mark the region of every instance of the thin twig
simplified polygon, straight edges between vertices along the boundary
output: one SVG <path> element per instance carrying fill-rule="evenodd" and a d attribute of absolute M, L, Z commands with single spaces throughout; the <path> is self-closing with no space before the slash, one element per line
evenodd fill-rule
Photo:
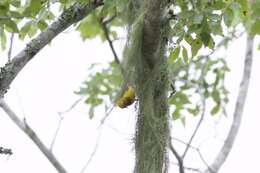
<path fill-rule="evenodd" d="M 63 166 L 60 163 L 52 153 L 45 145 L 34 131 L 26 122 L 25 120 L 23 121 L 21 121 L 18 117 L 7 104 L 2 97 L 1 99 L 0 97 L 0 106 L 14 123 L 33 141 L 40 150 L 46 157 L 59 173 L 67 173 L 67 172 Z"/>
<path fill-rule="evenodd" d="M 14 33 L 11 33 L 10 40 L 10 44 L 8 52 L 8 64 L 11 60 L 12 54 L 13 43 L 14 37 Z"/>
<path fill-rule="evenodd" d="M 184 169 L 189 171 L 196 172 L 203 173 L 203 171 L 197 168 L 195 168 L 184 166 Z M 171 162 L 171 164 L 179 166 L 179 164 L 177 163 Z"/>
<path fill-rule="evenodd" d="M 86 169 L 93 159 L 94 156 L 98 148 L 100 139 L 102 134 L 102 131 L 104 126 L 103 126 L 105 122 L 105 121 L 111 113 L 114 107 L 114 104 L 106 113 L 104 117 L 102 119 L 99 126 L 98 125 L 99 133 L 99 134 L 97 138 L 95 146 L 88 160 L 84 166 L 81 171 L 81 173 L 84 173 Z"/>
<path fill-rule="evenodd" d="M 198 122 L 194 131 L 190 138 L 190 139 L 183 153 L 182 158 L 184 159 L 189 149 L 192 142 L 200 127 L 204 119 L 205 113 L 205 106 L 206 108 L 205 103 L 206 105 L 205 100 L 206 99 L 202 98 L 202 111 L 200 119 Z"/>
<path fill-rule="evenodd" d="M 58 120 L 58 124 L 53 137 L 50 147 L 50 150 L 52 153 L 54 145 L 56 141 L 58 134 L 60 130 L 61 125 L 64 118 L 65 117 L 60 117 L 59 122 Z"/>
<path fill-rule="evenodd" d="M 208 164 L 204 158 L 201 152 L 199 147 L 191 146 L 190 144 L 183 141 L 177 138 L 172 137 L 173 140 L 180 142 L 180 143 L 185 145 L 190 148 L 196 151 L 198 154 L 201 160 L 210 172 L 211 173 L 213 173 L 214 172 L 210 166 Z M 180 157 L 180 159 L 184 160 L 183 159 L 183 158 Z"/>
<path fill-rule="evenodd" d="M 186 146 L 188 146 L 188 143 L 183 141 L 183 140 L 173 137 L 171 137 L 171 139 L 176 141 Z M 196 150 L 197 150 L 197 147 L 190 145 L 189 146 L 190 148 Z"/>
<path fill-rule="evenodd" d="M 61 117 L 64 113 L 65 114 L 69 112 L 77 106 L 80 101 L 83 101 L 81 100 L 85 97 L 80 97 L 80 98 L 73 102 L 73 104 L 71 104 L 71 106 L 67 109 L 63 111 L 57 113 L 60 115 Z"/>
<path fill-rule="evenodd" d="M 78 105 L 78 103 L 84 98 L 82 97 L 81 97 L 75 101 L 69 108 L 64 111 L 58 112 L 59 118 L 58 124 L 53 137 L 50 147 L 50 151 L 52 151 L 56 141 L 58 134 L 60 130 L 60 128 L 62 124 L 63 118 L 64 120 L 64 115 L 62 114 L 65 114 L 69 112 Z"/>
<path fill-rule="evenodd" d="M 84 173 L 87 168 L 93 159 L 97 151 L 100 141 L 102 133 L 102 129 L 100 129 L 96 142 L 93 150 L 92 153 L 91 153 L 89 158 L 86 163 L 82 169 L 80 173 Z"/>
<path fill-rule="evenodd" d="M 98 127 L 99 128 L 103 125 L 106 119 L 108 118 L 115 106 L 114 104 L 107 112 L 106 110 L 105 116 L 101 119 L 100 124 Z"/>
<path fill-rule="evenodd" d="M 204 164 L 204 166 L 205 164 L 207 168 L 210 172 L 211 173 L 217 173 L 213 171 L 213 170 L 206 161 L 203 156 L 199 148 L 198 147 L 197 152 L 200 158 Z"/>
<path fill-rule="evenodd" d="M 114 56 L 115 60 L 117 64 L 120 64 L 120 61 L 114 47 L 112 39 L 110 37 L 109 33 L 109 29 L 107 27 L 107 23 L 111 22 L 116 16 L 115 14 L 114 16 L 112 16 L 109 20 L 108 18 L 105 22 L 102 17 L 100 20 L 100 21 L 103 31 L 108 42 L 111 50 Z"/>

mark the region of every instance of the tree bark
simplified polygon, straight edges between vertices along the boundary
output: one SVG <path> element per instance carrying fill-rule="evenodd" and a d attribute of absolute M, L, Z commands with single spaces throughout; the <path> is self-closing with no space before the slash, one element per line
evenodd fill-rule
<path fill-rule="evenodd" d="M 136 153 L 135 173 L 160 173 L 167 172 L 168 162 L 167 150 L 169 141 L 168 107 L 167 97 L 168 85 L 168 74 L 167 70 L 166 59 L 164 55 L 165 51 L 165 45 L 162 34 L 162 15 L 165 3 L 163 0 L 147 0 L 144 9 L 146 11 L 143 24 L 141 55 L 137 61 L 136 68 L 137 77 L 136 80 L 136 86 L 139 103 L 139 110 L 137 120 L 135 140 L 135 155 Z"/>

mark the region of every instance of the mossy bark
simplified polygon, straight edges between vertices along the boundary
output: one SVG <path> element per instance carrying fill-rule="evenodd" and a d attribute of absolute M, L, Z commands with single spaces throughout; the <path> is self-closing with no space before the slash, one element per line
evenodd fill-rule
<path fill-rule="evenodd" d="M 135 144 L 135 173 L 160 173 L 167 172 L 167 148 L 169 141 L 168 107 L 167 94 L 169 84 L 168 81 L 168 73 L 165 54 L 165 43 L 162 35 L 164 32 L 162 15 L 165 3 L 165 0 L 147 0 L 145 1 L 131 0 L 139 6 L 131 6 L 135 14 L 130 14 L 131 18 L 129 37 L 125 52 L 125 56 L 128 58 L 126 62 L 126 68 L 129 72 L 127 76 L 128 80 L 132 83 L 135 88 L 139 102 L 139 107 L 136 127 Z M 137 16 L 136 14 L 137 8 L 140 8 Z M 141 1 L 143 4 L 139 5 Z"/>

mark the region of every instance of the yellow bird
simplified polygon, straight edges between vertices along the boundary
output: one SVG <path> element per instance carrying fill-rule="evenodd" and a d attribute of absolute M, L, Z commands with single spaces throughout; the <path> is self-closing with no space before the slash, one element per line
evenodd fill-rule
<path fill-rule="evenodd" d="M 135 99 L 135 92 L 133 87 L 131 86 L 127 86 L 125 90 L 123 92 L 121 96 L 116 102 L 116 105 L 121 108 L 125 108 L 133 103 L 134 103 Z"/>

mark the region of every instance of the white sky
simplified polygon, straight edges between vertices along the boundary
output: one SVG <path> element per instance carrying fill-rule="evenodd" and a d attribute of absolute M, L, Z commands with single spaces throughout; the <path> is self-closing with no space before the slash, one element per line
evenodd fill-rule
<path fill-rule="evenodd" d="M 98 62 L 107 63 L 113 57 L 107 44 L 103 44 L 97 39 L 83 43 L 77 33 L 72 32 L 67 34 L 61 34 L 48 46 L 43 49 L 22 71 L 14 81 L 6 97 L 8 103 L 21 118 L 26 117 L 28 123 L 37 133 L 48 147 L 50 144 L 59 119 L 57 112 L 67 109 L 78 97 L 72 92 L 78 89 L 81 83 L 88 75 L 87 69 L 91 63 Z M 97 151 L 91 163 L 85 172 L 98 172 L 131 173 L 134 165 L 133 146 L 134 126 L 136 114 L 132 108 L 126 109 L 120 109 L 116 108 L 104 126 Z M 87 161 L 95 146 L 96 140 L 100 132 L 97 128 L 100 119 L 104 116 L 104 112 L 99 111 L 93 120 L 88 119 L 88 109 L 85 104 L 81 104 L 66 115 L 64 120 L 54 148 L 54 152 L 58 159 L 70 173 L 78 173 Z M 259 91 L 260 85 L 258 77 L 260 64 L 259 53 L 255 51 L 252 76 L 241 128 L 232 151 L 220 173 L 237 172 L 259 172 L 260 140 L 257 135 L 260 130 L 259 124 L 260 120 L 258 108 L 260 95 Z M 55 173 L 56 171 L 48 161 L 28 137 L 20 131 L 16 126 L 1 109 L 0 114 L 0 146 L 12 149 L 14 153 L 10 158 L 0 154 L 0 172 L 10 173 L 23 172 L 42 172 Z M 231 93 L 231 100 L 228 106 L 228 118 L 222 117 L 216 129 L 214 123 L 219 117 L 210 117 L 208 122 L 199 130 L 200 134 L 194 142 L 195 144 L 210 136 L 217 135 L 217 137 L 203 143 L 202 151 L 209 163 L 214 157 L 230 125 L 233 108 L 242 72 L 242 66 L 244 58 L 245 39 L 244 37 L 234 42 L 226 53 L 231 70 L 227 78 L 227 85 Z M 187 140 L 198 119 L 199 118 L 189 119 L 185 128 L 178 122 L 173 123 L 173 136 Z M 186 166 L 203 167 L 202 163 L 194 152 L 190 151 L 186 160 Z M 23 48 L 24 43 L 15 43 L 15 54 Z M 6 54 L 1 54 L 0 64 L 3 64 Z M 123 49 L 123 41 L 117 44 L 118 49 Z M 177 142 L 176 144 L 177 149 L 183 149 Z M 178 172 L 175 168 L 169 172 Z"/>

